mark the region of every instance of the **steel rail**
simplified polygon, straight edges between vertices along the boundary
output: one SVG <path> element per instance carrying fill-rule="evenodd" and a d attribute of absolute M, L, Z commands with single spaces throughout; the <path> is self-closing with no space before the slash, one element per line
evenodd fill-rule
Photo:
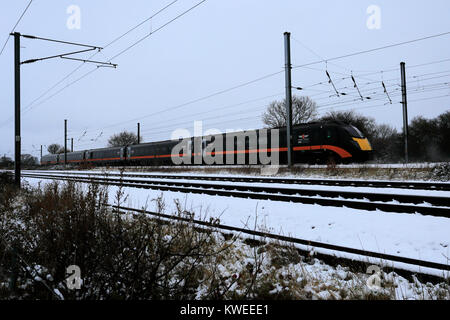
<path fill-rule="evenodd" d="M 399 181 L 348 180 L 323 179 L 323 180 L 316 179 L 294 178 L 270 177 L 244 177 L 220 176 L 198 175 L 200 176 L 178 175 L 144 174 L 123 173 L 123 174 L 116 173 L 88 173 L 89 175 L 104 176 L 114 176 L 135 177 L 150 178 L 173 179 L 205 180 L 214 181 L 244 182 L 249 183 L 271 183 L 316 185 L 339 186 L 364 187 L 381 188 L 393 188 L 412 189 L 438 191 L 450 191 L 450 183 L 442 182 L 421 182 Z M 87 173 L 69 172 L 64 172 L 64 174 L 79 175 L 83 175 Z"/>
<path fill-rule="evenodd" d="M 116 179 L 104 177 L 70 177 L 58 175 L 38 174 L 23 174 L 24 177 L 50 179 L 70 180 L 79 182 L 92 183 L 98 183 L 109 185 L 178 192 L 214 195 L 231 197 L 290 202 L 308 204 L 315 204 L 323 206 L 345 207 L 370 211 L 380 210 L 386 212 L 418 214 L 450 218 L 449 198 L 440 197 L 416 196 L 406 195 L 378 194 L 347 192 L 342 192 L 327 190 L 311 190 L 263 187 L 238 185 L 223 185 L 205 184 L 190 182 L 156 181 L 123 179 Z M 409 205 L 393 203 L 374 202 L 381 199 L 387 201 L 411 201 L 417 204 Z M 425 199 L 430 202 L 445 206 L 446 207 L 424 206 L 416 205 L 425 201 Z M 357 197 L 365 201 L 346 200 L 341 198 L 345 196 L 352 197 Z M 340 199 L 334 199 L 329 197 L 337 197 Z"/>
<path fill-rule="evenodd" d="M 450 265 L 436 262 L 428 261 L 382 253 L 347 247 L 314 241 L 280 235 L 242 228 L 199 220 L 191 218 L 187 218 L 166 214 L 153 212 L 142 209 L 138 209 L 113 205 L 108 205 L 119 210 L 129 211 L 151 215 L 161 218 L 186 222 L 217 229 L 231 231 L 265 238 L 277 240 L 289 243 L 297 244 L 336 251 L 384 260 L 402 263 L 445 271 L 450 271 Z"/>

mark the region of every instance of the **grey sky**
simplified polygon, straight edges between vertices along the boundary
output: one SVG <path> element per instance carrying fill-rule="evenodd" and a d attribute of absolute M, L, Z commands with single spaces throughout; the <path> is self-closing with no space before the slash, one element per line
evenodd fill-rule
<path fill-rule="evenodd" d="M 47 100 L 51 95 L 97 67 L 87 64 L 29 108 L 29 104 L 81 64 L 74 61 L 55 59 L 22 66 L 22 152 L 38 156 L 40 144 L 64 143 L 63 128 L 64 119 L 68 119 L 69 138 L 74 138 L 76 150 L 105 146 L 108 136 L 126 129 L 134 132 L 139 118 L 144 141 L 166 140 L 176 128 L 186 128 L 192 131 L 193 121 L 205 119 L 204 128 L 233 129 L 262 128 L 261 115 L 268 103 L 284 96 L 284 73 L 279 74 L 243 87 L 190 104 L 175 108 L 183 104 L 282 70 L 284 65 L 283 32 L 292 32 L 292 64 L 299 65 L 369 49 L 450 31 L 450 2 L 446 0 L 418 1 L 362 1 L 302 1 L 208 0 L 201 5 L 112 61 L 120 65 L 117 69 L 101 68 Z M 309 95 L 320 105 L 319 112 L 354 109 L 383 123 L 401 128 L 402 118 L 399 87 L 400 79 L 399 63 L 404 60 L 407 65 L 410 119 L 416 116 L 434 117 L 450 109 L 450 61 L 409 68 L 414 66 L 450 58 L 449 35 L 331 62 L 293 69 L 293 85 L 310 89 L 295 94 Z M 172 1 L 116 0 L 35 0 L 15 31 L 26 34 L 103 46 L 147 18 Z M 0 59 L 1 108 L 0 125 L 0 154 L 14 155 L 13 120 L 1 125 L 13 116 L 14 98 L 13 42 L 11 38 Z M 163 13 L 95 56 L 95 60 L 106 61 L 151 31 L 156 29 L 201 0 L 180 0 Z M 0 41 L 2 45 L 29 0 L 0 1 Z M 22 60 L 57 54 L 79 48 L 22 38 Z M 81 30 L 69 30 L 65 24 L 70 15 L 65 11 L 72 4 L 81 8 Z M 381 10 L 381 29 L 367 29 L 367 7 L 377 5 Z M 326 68 L 339 90 L 350 94 L 346 97 L 331 97 L 334 88 L 327 83 Z M 361 102 L 350 78 L 352 71 L 363 95 L 372 97 L 373 101 Z M 383 78 L 394 103 L 390 106 L 380 84 Z"/>

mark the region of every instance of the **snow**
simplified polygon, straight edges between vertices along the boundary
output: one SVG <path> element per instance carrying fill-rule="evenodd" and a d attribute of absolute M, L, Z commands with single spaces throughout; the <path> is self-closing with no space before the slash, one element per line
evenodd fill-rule
<path fill-rule="evenodd" d="M 175 200 L 179 199 L 187 210 L 195 212 L 197 218 L 219 218 L 221 224 L 251 229 L 256 229 L 297 238 L 382 253 L 445 264 L 450 264 L 450 219 L 446 218 L 376 211 L 372 212 L 354 209 L 264 200 L 257 200 L 184 193 L 132 188 L 124 187 L 123 192 L 128 196 L 126 206 L 139 209 L 143 207 L 150 211 L 155 209 L 152 200 L 163 194 L 167 213 L 176 212 Z M 398 263 L 386 262 L 386 264 L 408 270 L 442 276 L 442 271 Z M 372 259 L 326 249 L 313 248 L 317 252 L 378 263 L 379 259 Z M 430 191 L 408 190 L 407 194 L 424 193 L 432 195 L 449 193 Z M 48 183 L 50 181 L 31 178 L 24 178 L 34 187 L 40 182 Z M 114 201 L 118 187 L 109 187 L 110 201 Z M 379 188 L 355 188 L 369 192 L 380 192 Z M 303 249 L 313 249 L 306 246 L 298 245 Z M 391 191 L 381 189 L 384 193 Z M 338 187 L 327 187 L 335 190 Z"/>
<path fill-rule="evenodd" d="M 221 181 L 182 179 L 175 178 L 180 175 L 174 174 L 163 174 L 169 177 L 174 177 L 174 179 L 166 178 L 151 178 L 152 175 L 156 176 L 159 174 L 153 174 L 137 172 L 126 172 L 122 179 L 130 179 L 138 181 L 145 181 L 151 179 L 151 181 L 160 182 L 173 181 L 171 182 L 187 183 L 185 182 L 218 185 L 241 185 L 261 187 L 269 187 L 283 189 L 316 190 L 324 191 L 329 190 L 337 191 L 356 192 L 392 194 L 433 196 L 440 197 L 450 197 L 450 191 L 428 190 L 412 189 L 390 188 L 359 187 L 347 186 L 314 185 L 302 184 L 265 183 L 263 182 L 243 182 Z M 105 177 L 102 175 L 99 176 L 97 172 L 87 171 L 77 171 L 75 175 L 73 171 L 40 171 L 34 172 L 30 171 L 30 173 L 35 173 L 67 176 L 71 177 L 74 176 L 80 178 L 87 178 L 92 177 L 96 178 Z M 215 175 L 212 176 L 217 177 L 258 178 L 255 176 L 216 175 Z M 140 175 L 151 176 L 149 177 L 127 177 L 126 174 Z M 112 171 L 108 171 L 107 174 L 119 174 L 119 172 Z M 114 179 L 118 179 L 121 177 L 113 176 L 108 176 L 108 178 Z M 197 176 L 204 177 L 205 175 L 197 175 L 193 173 L 188 176 Z M 317 181 L 323 181 L 327 179 L 317 179 Z M 185 176 L 188 174 L 181 174 L 181 176 Z M 346 181 L 343 179 L 338 179 L 341 181 Z"/>
<path fill-rule="evenodd" d="M 213 173 L 197 172 L 199 171 L 177 173 L 167 172 L 160 168 L 156 169 L 159 171 L 144 172 L 140 171 L 125 171 L 122 178 L 138 179 L 138 176 L 144 176 L 144 178 L 155 180 L 152 176 L 164 176 L 168 179 L 172 177 L 179 181 L 183 181 L 177 177 L 199 177 L 206 178 L 210 177 L 225 178 L 268 178 L 273 180 L 280 179 L 292 179 L 317 181 L 317 183 L 321 183 L 327 180 L 334 181 L 338 180 L 343 182 L 350 181 L 359 181 L 363 182 L 374 181 L 382 183 L 396 182 L 409 183 L 432 183 L 436 185 L 443 184 L 447 184 L 450 182 L 431 180 L 415 180 L 400 178 L 387 177 L 385 174 L 380 176 L 376 175 L 362 179 L 359 175 L 341 176 L 343 175 L 323 177 L 323 173 L 304 172 L 296 174 L 279 173 L 275 176 L 269 175 L 241 174 L 231 173 L 220 167 Z M 120 171 L 113 169 L 98 169 L 85 171 L 55 170 L 30 170 L 24 171 L 25 173 L 46 174 L 61 174 L 69 176 L 88 176 L 99 177 L 106 174 L 111 178 L 118 178 L 113 175 L 120 175 Z M 329 190 L 326 188 L 343 188 L 341 190 L 345 190 L 352 191 L 351 186 L 331 186 L 303 183 L 294 185 L 300 188 L 312 188 L 320 190 Z M 400 194 L 404 193 L 408 194 L 417 190 L 409 189 L 405 191 L 399 188 L 374 188 L 365 189 L 374 192 L 378 192 L 395 190 L 395 192 Z M 281 183 L 282 186 L 289 187 L 294 184 L 286 184 Z M 428 190 L 421 190 L 419 188 L 418 192 L 428 192 Z M 362 187 L 356 187 L 360 191 Z M 271 186 L 277 183 L 270 183 Z M 197 178 L 196 182 L 201 182 Z M 203 183 L 207 180 L 201 180 Z M 225 180 L 220 183 L 226 183 Z M 251 183 L 253 186 L 257 183 Z M 227 183 L 235 183 L 227 181 Z M 133 174 L 133 177 L 128 176 Z M 436 190 L 429 190 L 432 192 Z"/>

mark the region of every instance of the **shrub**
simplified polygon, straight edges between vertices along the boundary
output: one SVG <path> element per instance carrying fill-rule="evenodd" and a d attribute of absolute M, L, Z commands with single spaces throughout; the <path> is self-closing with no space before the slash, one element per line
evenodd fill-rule
<path fill-rule="evenodd" d="M 212 223 L 211 227 L 200 227 L 193 222 L 194 213 L 182 207 L 179 201 L 175 201 L 175 215 L 179 222 L 162 217 L 166 207 L 162 196 L 155 199 L 156 211 L 153 216 L 123 212 L 118 208 L 125 199 L 124 192 L 120 186 L 115 197 L 114 206 L 107 205 L 109 190 L 96 184 L 76 184 L 68 182 L 64 184 L 52 183 L 33 189 L 28 187 L 21 190 L 0 183 L 0 286 L 0 299 L 176 299 L 180 300 L 211 299 L 380 299 L 397 298 L 402 289 L 407 295 L 399 298 L 449 299 L 448 284 L 443 283 L 438 286 L 426 285 L 426 289 L 418 282 L 411 284 L 400 278 L 400 291 L 395 287 L 397 278 L 390 274 L 389 285 L 376 292 L 369 291 L 366 285 L 367 274 L 353 273 L 339 266 L 331 267 L 312 257 L 305 263 L 295 247 L 280 243 L 266 243 L 260 239 L 252 239 L 250 246 L 236 235 L 223 235 L 214 227 L 218 220 L 204 220 Z M 66 284 L 66 268 L 76 264 L 81 270 L 82 283 L 80 290 L 69 290 Z"/>
<path fill-rule="evenodd" d="M 84 193 L 81 186 L 71 183 L 64 184 L 52 183 L 39 190 L 27 190 L 21 196 L 21 203 L 18 207 L 10 203 L 2 206 L 0 232 L 2 243 L 0 247 L 1 265 L 4 271 L 0 282 L 7 283 L 6 274 L 18 284 L 8 286 L 14 293 L 12 297 L 52 299 L 59 295 L 67 299 L 103 299 L 108 298 L 131 299 L 194 299 L 198 285 L 200 265 L 210 256 L 214 256 L 220 253 L 215 244 L 215 234 L 197 231 L 192 224 L 156 221 L 143 215 L 127 215 L 104 204 L 108 201 L 107 190 L 92 183 Z M 82 272 L 83 285 L 80 290 L 70 291 L 65 287 L 66 268 L 71 265 L 78 265 Z M 185 217 L 191 214 L 181 211 L 178 215 Z"/>
<path fill-rule="evenodd" d="M 450 181 L 450 163 L 442 163 L 444 164 L 439 164 L 433 167 L 432 171 L 431 172 L 431 179 L 443 181 Z"/>

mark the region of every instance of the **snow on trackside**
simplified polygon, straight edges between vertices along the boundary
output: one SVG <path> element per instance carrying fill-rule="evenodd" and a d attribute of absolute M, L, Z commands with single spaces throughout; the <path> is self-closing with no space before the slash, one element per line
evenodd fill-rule
<path fill-rule="evenodd" d="M 218 177 L 271 178 L 321 180 L 328 179 L 334 180 L 338 179 L 342 181 L 351 180 L 351 181 L 358 180 L 365 181 L 370 180 L 382 182 L 400 181 L 404 182 L 406 181 L 414 183 L 427 181 L 438 184 L 448 182 L 449 179 L 438 179 L 429 173 L 425 174 L 423 172 L 419 174 L 413 169 L 425 169 L 430 171 L 435 165 L 420 164 L 416 167 L 412 166 L 404 165 L 389 167 L 384 166 L 372 168 L 384 169 L 374 173 L 368 173 L 367 167 L 354 167 L 337 166 L 335 169 L 324 166 L 308 166 L 305 170 L 297 172 L 287 172 L 279 171 L 274 177 L 271 170 L 267 175 L 262 173 L 260 168 L 249 168 L 250 172 L 246 172 L 241 168 L 245 172 L 235 171 L 239 168 L 233 167 L 227 169 L 227 165 L 213 168 L 209 168 L 200 166 L 194 167 L 182 167 L 173 172 L 174 168 L 170 167 L 143 168 L 139 169 L 132 167 L 123 167 L 125 176 L 126 174 L 151 176 L 152 175 L 177 176 L 211 176 Z M 76 174 L 121 174 L 117 168 L 106 168 L 100 167 L 89 170 L 64 170 L 60 169 L 56 170 L 27 170 L 27 172 L 34 173 L 67 173 L 71 175 Z M 349 169 L 356 169 L 349 172 L 345 172 Z M 400 175 L 399 169 L 402 170 Z"/>
<path fill-rule="evenodd" d="M 323 191 L 330 190 L 348 192 L 380 193 L 385 194 L 419 195 L 425 196 L 450 197 L 450 191 L 428 190 L 412 189 L 390 188 L 359 187 L 347 186 L 319 185 L 297 184 L 292 183 L 288 184 L 279 183 L 249 182 L 218 181 L 208 180 L 197 180 L 176 178 L 181 175 L 177 175 L 164 174 L 167 178 L 154 178 L 150 177 L 157 174 L 151 174 L 131 172 L 126 172 L 123 177 L 124 179 L 141 180 L 143 181 L 150 180 L 157 182 L 165 182 L 170 181 L 182 183 L 185 182 L 218 185 L 248 185 L 258 187 L 265 187 L 293 189 L 312 190 Z M 80 171 L 74 172 L 66 171 L 36 171 L 35 173 L 49 175 L 72 176 L 80 178 L 97 178 L 106 177 L 114 179 L 120 179 L 120 176 L 112 176 L 112 174 L 119 175 L 121 172 L 113 171 L 109 171 L 105 174 L 101 174 L 90 171 L 91 172 Z M 214 177 L 236 177 L 233 175 L 214 175 Z M 204 175 L 188 174 L 191 176 L 208 177 Z M 126 174 L 133 174 L 133 177 L 127 177 Z M 251 176 L 236 176 L 239 177 L 247 178 Z M 140 179 L 139 175 L 145 176 Z M 174 176 L 174 179 L 169 178 Z M 320 179 L 322 182 L 324 179 Z M 340 179 L 342 181 L 346 180 Z"/>
<path fill-rule="evenodd" d="M 151 210 L 155 210 L 155 204 L 152 200 L 163 194 L 166 207 L 166 213 L 176 212 L 174 200 L 178 199 L 187 209 L 193 212 L 199 217 L 210 217 L 219 218 L 221 224 L 251 229 L 255 228 L 270 232 L 312 241 L 326 243 L 359 249 L 445 264 L 450 264 L 450 219 L 445 218 L 396 213 L 389 213 L 378 211 L 372 212 L 347 208 L 330 207 L 264 200 L 257 200 L 174 192 L 163 192 L 154 190 L 131 188 L 123 188 L 123 192 L 127 195 L 127 201 L 124 205 L 134 208 Z M 395 263 L 395 267 L 442 276 L 442 271 L 431 270 Z M 315 248 L 316 252 L 332 253 L 338 256 L 355 258 L 355 255 L 333 252 L 331 250 Z M 33 187 L 40 183 L 48 183 L 48 181 L 31 178 L 25 178 Z M 113 203 L 118 187 L 109 187 L 110 197 L 110 202 Z"/>

